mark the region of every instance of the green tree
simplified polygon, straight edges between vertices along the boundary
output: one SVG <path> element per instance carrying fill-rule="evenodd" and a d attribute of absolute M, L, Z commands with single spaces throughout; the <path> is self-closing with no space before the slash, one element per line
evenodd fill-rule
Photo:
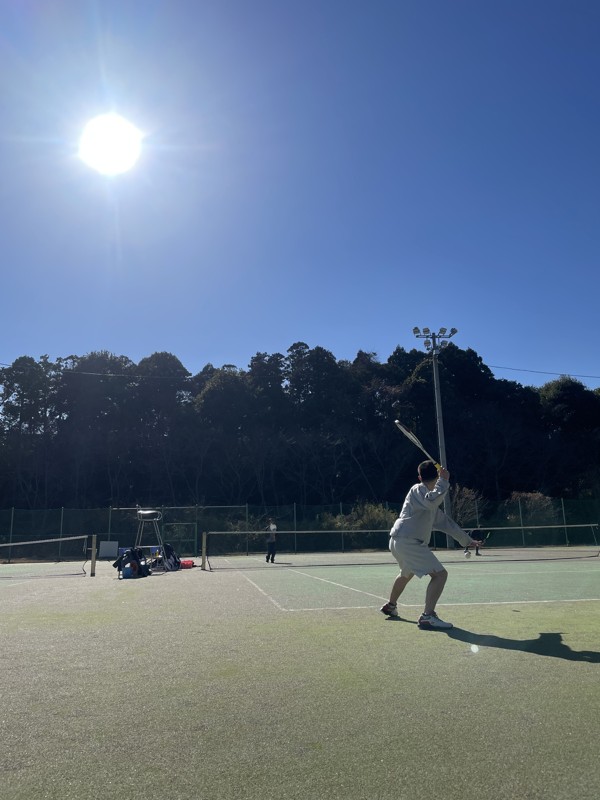
<path fill-rule="evenodd" d="M 56 456 L 58 464 L 64 477 L 60 494 L 60 505 L 73 505 L 81 507 L 115 504 L 132 490 L 132 438 L 136 429 L 136 417 L 134 409 L 135 364 L 124 356 L 117 356 L 106 351 L 97 351 L 84 356 L 71 356 L 64 361 L 57 393 L 57 423 Z"/>
<path fill-rule="evenodd" d="M 21 357 L 15 360 L 11 366 L 0 369 L 0 384 L 2 388 L 0 395 L 0 428 L 4 449 L 4 470 L 0 482 L 11 505 L 32 506 L 49 503 L 51 496 L 53 460 L 52 455 L 52 441 L 56 428 L 55 397 L 59 365 L 51 362 L 46 354 L 37 362 L 31 357 Z"/>

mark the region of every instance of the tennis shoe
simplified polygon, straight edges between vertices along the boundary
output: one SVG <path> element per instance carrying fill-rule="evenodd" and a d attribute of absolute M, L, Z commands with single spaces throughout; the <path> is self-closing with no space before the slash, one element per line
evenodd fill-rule
<path fill-rule="evenodd" d="M 381 607 L 380 611 L 387 616 L 392 617 L 399 617 L 396 604 L 392 604 L 388 602 Z"/>
<path fill-rule="evenodd" d="M 452 623 L 446 622 L 439 618 L 435 612 L 433 612 L 429 615 L 423 614 L 419 617 L 418 624 L 419 628 L 428 630 L 432 630 L 436 629 L 440 630 L 445 629 L 450 629 L 453 627 Z"/>

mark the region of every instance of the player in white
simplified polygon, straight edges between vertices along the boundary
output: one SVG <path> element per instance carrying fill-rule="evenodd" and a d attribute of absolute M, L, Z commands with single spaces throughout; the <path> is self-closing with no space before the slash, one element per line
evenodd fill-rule
<path fill-rule="evenodd" d="M 274 563 L 274 559 L 276 554 L 276 537 L 277 527 L 273 518 L 269 518 L 267 527 L 264 529 L 267 533 L 267 547 L 266 562 Z"/>
<path fill-rule="evenodd" d="M 397 600 L 414 575 L 420 578 L 428 574 L 431 580 L 427 586 L 424 611 L 417 622 L 421 629 L 452 629 L 452 624 L 441 620 L 434 610 L 443 590 L 449 574 L 428 546 L 433 529 L 441 531 L 449 535 L 464 547 L 483 544 L 474 540 L 453 520 L 439 509 L 449 488 L 449 471 L 443 467 L 438 470 L 432 461 L 424 461 L 418 467 L 419 483 L 412 486 L 407 495 L 399 516 L 390 532 L 390 549 L 402 570 L 394 581 L 389 600 L 380 610 L 389 617 L 398 617 Z"/>

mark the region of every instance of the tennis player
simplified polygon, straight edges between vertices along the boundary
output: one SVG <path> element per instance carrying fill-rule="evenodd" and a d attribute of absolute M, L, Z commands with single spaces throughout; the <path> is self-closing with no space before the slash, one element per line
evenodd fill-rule
<path fill-rule="evenodd" d="M 267 547 L 266 562 L 274 563 L 274 559 L 276 554 L 277 528 L 274 518 L 269 518 L 267 527 L 264 529 L 267 533 Z"/>
<path fill-rule="evenodd" d="M 474 540 L 478 540 L 482 537 L 479 530 L 472 530 L 471 535 Z M 481 556 L 479 544 L 475 544 L 475 556 Z M 468 555 L 470 551 L 469 550 L 470 545 L 467 545 L 464 550 L 464 555 Z"/>
<path fill-rule="evenodd" d="M 398 617 L 397 601 L 408 583 L 415 575 L 420 578 L 429 575 L 430 581 L 427 587 L 424 611 L 417 622 L 421 629 L 448 629 L 453 627 L 451 623 L 444 621 L 437 616 L 435 609 L 449 574 L 428 546 L 433 529 L 441 531 L 449 535 L 465 547 L 473 545 L 479 546 L 483 543 L 473 539 L 439 508 L 449 488 L 449 471 L 443 467 L 438 470 L 433 462 L 428 460 L 421 463 L 418 468 L 419 482 L 409 490 L 399 516 L 390 532 L 390 550 L 398 562 L 401 572 L 394 581 L 389 600 L 380 610 L 389 617 Z"/>

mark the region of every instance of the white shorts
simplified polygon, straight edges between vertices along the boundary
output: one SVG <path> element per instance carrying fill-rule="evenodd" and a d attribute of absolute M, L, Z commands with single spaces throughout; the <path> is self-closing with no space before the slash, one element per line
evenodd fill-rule
<path fill-rule="evenodd" d="M 412 574 L 419 578 L 434 572 L 444 571 L 444 567 L 431 550 L 427 544 L 419 540 L 402 537 L 390 537 L 389 548 L 398 563 L 400 567 L 402 576 L 407 577 Z"/>

